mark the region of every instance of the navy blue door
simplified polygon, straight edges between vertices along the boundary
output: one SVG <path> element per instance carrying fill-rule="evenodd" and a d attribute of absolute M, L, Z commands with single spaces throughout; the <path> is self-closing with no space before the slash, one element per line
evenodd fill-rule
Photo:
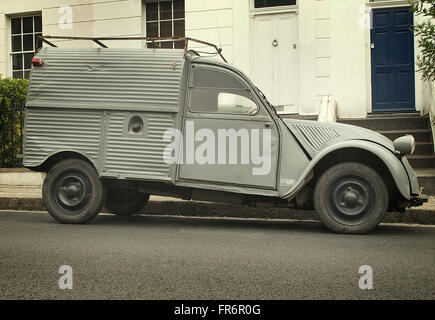
<path fill-rule="evenodd" d="M 400 8 L 378 9 L 373 9 L 373 28 L 371 31 L 371 53 L 372 75 L 372 111 L 386 111 L 415 110 L 415 83 L 414 60 L 414 36 L 410 26 L 413 24 L 413 15 L 407 6 Z"/>

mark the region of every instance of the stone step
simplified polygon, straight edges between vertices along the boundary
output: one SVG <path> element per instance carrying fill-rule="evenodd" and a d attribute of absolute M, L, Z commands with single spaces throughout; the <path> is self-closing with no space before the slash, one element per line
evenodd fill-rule
<path fill-rule="evenodd" d="M 429 168 L 434 168 L 435 166 L 435 155 L 431 154 L 432 155 L 415 155 L 407 156 L 407 158 L 410 164 L 414 169 Z"/>
<path fill-rule="evenodd" d="M 434 147 L 432 142 L 418 142 L 417 141 L 415 150 L 414 155 L 423 155 L 425 154 L 430 155 L 434 153 Z"/>
<path fill-rule="evenodd" d="M 417 143 L 418 142 L 431 142 L 432 140 L 432 134 L 431 129 L 402 129 L 400 130 L 383 130 L 377 131 L 380 133 L 384 135 L 390 139 L 393 140 L 397 139 L 399 137 L 409 134 L 413 135 Z"/>
<path fill-rule="evenodd" d="M 417 117 L 421 117 L 421 115 L 420 111 L 404 111 L 400 112 L 393 111 L 395 112 L 376 112 L 368 113 L 367 116 L 369 118 L 382 118 L 401 117 L 405 117 L 410 118 L 410 117 L 414 118 Z"/>
<path fill-rule="evenodd" d="M 363 119 L 338 119 L 337 122 L 342 123 L 363 127 L 371 130 L 378 131 L 396 130 L 415 129 L 430 129 L 430 121 L 428 116 L 418 117 L 407 117 L 399 116 L 381 117 L 377 116 Z"/>
<path fill-rule="evenodd" d="M 417 174 L 419 185 L 424 188 L 423 190 L 423 194 L 428 195 L 435 195 L 435 168 L 427 168 L 425 169 L 415 169 L 416 174 Z"/>

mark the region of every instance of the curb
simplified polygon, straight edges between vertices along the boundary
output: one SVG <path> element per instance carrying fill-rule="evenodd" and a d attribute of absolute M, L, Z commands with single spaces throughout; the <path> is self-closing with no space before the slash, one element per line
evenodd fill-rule
<path fill-rule="evenodd" d="M 0 168 L 0 185 L 11 187 L 24 187 L 28 186 L 32 188 L 41 188 L 46 174 L 42 172 L 34 172 L 24 168 L 11 168 L 13 169 L 5 168 Z"/>
<path fill-rule="evenodd" d="M 283 219 L 304 220 L 318 220 L 316 213 L 313 211 L 303 211 L 295 209 L 283 208 L 261 208 L 238 205 L 233 205 L 196 201 L 170 200 L 153 200 L 151 199 L 146 208 L 142 213 L 146 214 L 155 215 L 189 216 L 206 217 L 226 217 L 249 218 Z M 400 223 L 430 225 L 435 225 L 435 211 L 431 210 L 417 209 L 409 209 L 403 213 L 395 212 L 387 213 L 381 223 Z M 44 211 L 45 207 L 41 198 L 10 198 L 0 197 L 0 210 Z"/>

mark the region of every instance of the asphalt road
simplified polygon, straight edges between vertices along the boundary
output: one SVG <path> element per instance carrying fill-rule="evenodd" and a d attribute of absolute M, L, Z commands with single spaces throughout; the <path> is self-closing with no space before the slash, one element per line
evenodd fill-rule
<path fill-rule="evenodd" d="M 236 299 L 435 299 L 435 227 L 424 227 L 384 225 L 371 235 L 357 236 L 331 234 L 317 222 L 268 221 L 237 221 L 229 219 L 214 219 L 136 216 L 128 219 L 104 214 L 88 225 L 65 225 L 54 222 L 47 213 L 0 212 L 0 299 Z M 70 265 L 73 271 L 73 290 L 59 290 L 58 282 L 61 275 L 57 272 L 61 265 Z M 358 285 L 361 276 L 358 272 L 361 265 L 371 265 L 373 272 L 373 290 L 361 290 Z"/>

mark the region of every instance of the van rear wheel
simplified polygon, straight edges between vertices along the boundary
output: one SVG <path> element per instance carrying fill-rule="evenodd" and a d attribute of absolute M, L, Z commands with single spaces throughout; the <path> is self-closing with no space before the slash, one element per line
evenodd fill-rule
<path fill-rule="evenodd" d="M 64 223 L 72 223 L 74 224 L 87 222 L 96 217 L 101 210 L 105 197 L 105 193 L 97 172 L 93 166 L 87 162 L 79 159 L 68 159 L 59 162 L 51 168 L 44 180 L 42 194 L 44 205 L 51 216 L 58 221 Z"/>
<path fill-rule="evenodd" d="M 114 186 L 110 186 L 109 184 L 105 184 L 107 196 L 104 206 L 110 213 L 120 216 L 130 216 L 138 213 L 145 207 L 149 200 L 150 194 L 141 193 L 137 191 L 133 188 L 129 188 L 128 182 L 123 184 L 125 185 L 116 184 L 116 182 Z"/>
<path fill-rule="evenodd" d="M 331 230 L 338 233 L 364 234 L 374 229 L 381 221 L 387 210 L 389 198 L 387 188 L 384 182 L 377 172 L 365 165 L 358 163 L 347 162 L 336 165 L 327 170 L 319 179 L 315 188 L 314 197 L 315 208 L 323 224 Z"/>

